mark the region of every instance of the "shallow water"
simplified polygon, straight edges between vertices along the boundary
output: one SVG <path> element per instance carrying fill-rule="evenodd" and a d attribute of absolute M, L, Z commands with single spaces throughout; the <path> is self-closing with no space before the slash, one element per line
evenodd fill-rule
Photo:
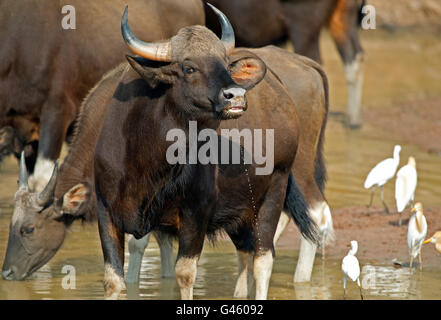
<path fill-rule="evenodd" d="M 0 299 L 103 299 L 103 259 L 96 225 L 84 225 L 77 223 L 72 227 L 62 248 L 50 262 L 26 281 L 16 282 L 0 280 Z M 393 146 L 401 141 L 391 141 L 384 139 L 381 132 L 368 128 L 356 132 L 347 130 L 336 121 L 330 120 L 327 131 L 326 150 L 329 178 L 326 194 L 332 208 L 364 204 L 369 200 L 369 194 L 362 186 L 365 176 L 373 165 L 392 154 Z M 365 299 L 441 299 L 441 268 L 425 268 L 424 272 L 415 271 L 411 275 L 408 268 L 395 268 L 391 265 L 378 265 L 371 261 L 361 261 Z M 298 254 L 296 250 L 278 250 L 272 274 L 268 299 L 343 299 L 342 280 L 340 268 L 342 261 L 316 259 L 311 284 L 294 285 L 292 281 Z M 220 242 L 214 247 L 207 243 L 201 257 L 194 293 L 195 299 L 232 299 L 237 272 L 235 248 L 228 242 Z M 131 285 L 122 297 L 130 299 L 179 299 L 179 291 L 175 279 L 164 279 L 160 277 L 160 264 L 159 251 L 153 239 L 144 256 L 139 285 Z M 403 144 L 402 159 L 412 155 L 416 157 L 419 176 L 419 180 L 416 198 L 427 206 L 441 206 L 441 158 L 421 151 L 417 146 Z M 9 158 L 0 169 L 0 256 L 2 260 L 6 251 L 9 223 L 12 213 L 12 200 L 15 189 L 18 169 L 15 159 Z M 76 275 L 75 289 L 63 289 L 62 282 L 66 274 L 61 272 L 65 265 L 74 266 Z M 355 284 L 349 283 L 347 299 L 359 299 L 359 292 Z M 390 207 L 394 207 L 393 196 L 393 183 L 389 183 L 386 188 L 386 199 Z M 380 205 L 378 196 L 374 202 Z M 407 161 L 401 160 L 400 167 Z M 126 252 L 126 268 L 128 259 Z"/>
<path fill-rule="evenodd" d="M 95 241 L 96 247 L 88 252 L 78 243 L 74 246 L 66 245 L 53 261 L 37 272 L 31 278 L 21 282 L 15 282 L 0 280 L 0 299 L 103 299 L 102 280 L 103 276 L 102 259 L 95 239 L 89 239 L 89 243 Z M 316 259 L 311 283 L 294 285 L 292 279 L 297 255 L 291 251 L 281 250 L 277 252 L 269 290 L 268 299 L 344 299 L 340 266 L 341 261 Z M 374 265 L 368 261 L 360 261 L 362 268 L 362 276 L 363 294 L 365 299 L 441 299 L 439 270 L 426 269 L 422 272 L 414 271 L 410 274 L 408 268 L 396 269 L 392 266 Z M 205 248 L 198 267 L 198 273 L 194 291 L 194 299 L 231 299 L 237 274 L 234 248 L 228 244 L 221 244 L 215 248 L 209 247 Z M 160 278 L 160 269 L 159 250 L 153 242 L 145 255 L 142 265 L 140 284 L 128 285 L 126 293 L 122 295 L 122 299 L 179 299 L 179 289 L 174 278 Z M 65 263 L 76 267 L 76 288 L 72 290 L 63 290 L 62 283 L 64 275 L 60 271 Z M 359 291 L 355 283 L 348 283 L 346 299 L 360 299 Z M 77 254 L 81 255 L 77 258 L 72 258 Z M 69 248 L 69 255 L 65 250 Z M 69 242 L 75 239 L 70 238 Z"/>

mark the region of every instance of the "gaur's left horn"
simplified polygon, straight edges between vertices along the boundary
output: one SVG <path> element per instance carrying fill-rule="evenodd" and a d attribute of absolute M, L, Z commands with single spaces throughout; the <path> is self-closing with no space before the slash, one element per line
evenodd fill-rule
<path fill-rule="evenodd" d="M 235 46 L 235 37 L 233 28 L 231 24 L 225 15 L 218 9 L 209 3 L 207 3 L 207 4 L 215 13 L 218 17 L 221 24 L 222 30 L 221 40 L 223 43 L 225 47 L 227 55 L 228 55 L 234 50 Z"/>
<path fill-rule="evenodd" d="M 28 189 L 28 179 L 29 175 L 27 169 L 25 160 L 24 151 L 22 151 L 20 159 L 19 176 L 19 189 Z"/>
<path fill-rule="evenodd" d="M 128 24 L 128 6 L 126 6 L 124 13 L 122 17 L 121 25 L 121 29 L 123 37 L 126 43 L 133 52 L 138 55 L 153 61 L 171 62 L 171 44 L 170 40 L 163 42 L 158 42 L 150 43 L 139 40 L 134 34 L 130 28 Z"/>
<path fill-rule="evenodd" d="M 59 161 L 58 159 L 55 163 L 53 171 L 50 179 L 48 183 L 44 189 L 39 193 L 37 200 L 38 205 L 43 206 L 44 206 L 53 198 L 55 190 L 56 182 L 57 182 L 58 166 Z"/>

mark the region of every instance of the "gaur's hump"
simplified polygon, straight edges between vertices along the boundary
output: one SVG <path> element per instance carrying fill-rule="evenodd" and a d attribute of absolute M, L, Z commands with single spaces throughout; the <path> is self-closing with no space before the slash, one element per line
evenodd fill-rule
<path fill-rule="evenodd" d="M 204 26 L 194 25 L 196 26 L 183 27 L 171 40 L 172 61 L 182 61 L 190 57 L 198 57 L 215 55 L 225 59 L 226 55 L 226 51 L 224 45 L 216 35 L 216 34 Z"/>

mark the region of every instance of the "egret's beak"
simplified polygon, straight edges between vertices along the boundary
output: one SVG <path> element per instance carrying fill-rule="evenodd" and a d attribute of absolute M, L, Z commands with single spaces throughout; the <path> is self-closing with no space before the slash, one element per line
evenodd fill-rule
<path fill-rule="evenodd" d="M 422 243 L 424 244 L 431 243 L 432 242 L 432 238 L 430 238 L 426 240 Z"/>
<path fill-rule="evenodd" d="M 350 242 L 348 245 L 347 243 L 347 247 L 351 247 L 351 246 Z"/>
<path fill-rule="evenodd" d="M 415 207 L 411 209 L 411 212 L 416 212 L 417 210 Z"/>

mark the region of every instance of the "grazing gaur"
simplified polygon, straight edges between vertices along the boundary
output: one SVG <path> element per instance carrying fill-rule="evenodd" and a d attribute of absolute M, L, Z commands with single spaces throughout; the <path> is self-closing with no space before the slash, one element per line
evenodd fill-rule
<path fill-rule="evenodd" d="M 299 148 L 292 169 L 295 179 L 309 206 L 309 214 L 319 227 L 322 249 L 335 238 L 330 211 L 324 196 L 324 187 L 326 179 L 326 169 L 323 154 L 324 135 L 328 110 L 328 89 L 327 78 L 320 66 L 312 60 L 273 46 L 258 49 L 246 49 L 265 61 L 268 71 L 278 77 L 287 88 L 293 101 L 300 120 L 299 125 L 301 132 L 299 140 Z M 294 278 L 294 282 L 301 282 L 310 281 L 317 245 L 302 236 L 299 258 Z M 145 238 L 137 240 L 133 237 L 129 237 L 129 244 L 130 258 L 126 281 L 131 283 L 138 282 L 142 259 L 144 251 L 148 244 L 149 234 Z M 154 233 L 161 251 L 161 273 L 163 277 L 169 277 L 174 275 L 173 269 L 174 263 L 172 239 L 161 233 Z M 236 288 L 235 297 L 248 297 L 246 270 L 251 271 L 244 263 L 252 261 L 247 255 L 239 253 L 240 275 Z M 290 220 L 290 215 L 287 211 L 281 216 L 274 240 L 275 244 Z"/>
<path fill-rule="evenodd" d="M 290 172 L 299 140 L 298 120 L 292 101 L 282 85 L 274 75 L 269 75 L 261 82 L 266 70 L 264 63 L 250 52 L 234 52 L 234 33 L 226 17 L 219 11 L 214 9 L 220 19 L 222 27 L 222 40 L 202 25 L 183 28 L 169 42 L 147 43 L 138 40 L 128 27 L 126 11 L 122 24 L 123 35 L 131 50 L 147 59 L 127 57 L 131 68 L 125 75 L 110 102 L 97 145 L 94 160 L 99 229 L 105 261 L 105 292 L 107 297 L 116 298 L 124 287 L 124 234 L 129 233 L 138 239 L 155 230 L 178 236 L 179 247 L 175 269 L 182 299 L 192 299 L 198 261 L 206 235 L 211 236 L 222 230 L 226 231 L 239 251 L 253 256 L 257 299 L 266 299 L 274 254 L 273 239 L 279 217 L 284 204 L 297 221 L 302 232 L 314 240 L 314 224 L 307 214 L 307 206 Z M 274 171 L 265 175 L 256 175 L 258 164 L 204 164 L 197 162 L 171 164 L 167 159 L 167 151 L 171 144 L 166 140 L 169 130 L 181 129 L 187 137 L 190 131 L 188 120 L 197 121 L 198 134 L 207 129 L 217 129 L 225 119 L 236 119 L 223 122 L 221 129 L 271 129 L 274 133 Z M 256 89 L 250 91 L 247 98 L 252 106 L 246 113 L 245 92 L 259 83 Z M 261 91 L 265 93 L 258 95 L 260 102 L 252 93 Z M 219 159 L 223 159 L 225 150 L 219 150 Z M 271 146 L 266 145 L 265 150 L 269 154 Z M 201 152 L 202 146 L 197 143 L 197 149 Z M 189 146 L 195 142 L 190 137 Z M 185 159 L 192 156 L 186 152 Z"/>
<path fill-rule="evenodd" d="M 59 170 L 55 166 L 50 180 L 41 193 L 30 190 L 28 183 L 29 174 L 23 154 L 20 161 L 19 188 L 15 195 L 15 205 L 10 227 L 8 244 L 2 270 L 3 278 L 9 280 L 23 280 L 50 260 L 62 245 L 66 235 L 66 231 L 75 220 L 96 221 L 96 206 L 93 176 L 93 156 L 96 142 L 106 111 L 107 106 L 106 99 L 113 94 L 126 67 L 120 66 L 105 75 L 91 92 L 83 103 L 75 129 L 74 137 L 69 152 Z M 90 108 L 83 108 L 92 99 L 98 102 Z"/>
<path fill-rule="evenodd" d="M 106 72 L 121 63 L 121 55 L 128 51 L 124 43 L 117 35 L 119 30 L 120 10 L 126 3 L 133 7 L 133 17 L 137 22 L 136 31 L 145 39 L 151 41 L 166 39 L 175 34 L 181 28 L 188 25 L 204 24 L 205 18 L 202 2 L 198 0 L 154 0 L 146 1 L 130 0 L 98 1 L 70 0 L 50 1 L 30 0 L 26 1 L 4 0 L 0 2 L 0 40 L 2 44 L 0 51 L 0 128 L 11 127 L 8 134 L 10 146 L 3 145 L 3 138 L 0 134 L 0 146 L 2 154 L 12 153 L 19 157 L 22 150 L 25 150 L 26 163 L 31 175 L 29 181 L 29 188 L 36 192 L 42 190 L 50 178 L 55 160 L 59 157 L 63 141 L 71 135 L 81 102 L 92 87 Z M 61 11 L 65 4 L 75 8 L 76 29 L 63 29 L 62 21 L 65 16 Z"/>
<path fill-rule="evenodd" d="M 363 80 L 363 52 L 358 35 L 358 28 L 362 18 L 361 9 L 365 4 L 365 0 L 268 0 L 264 1 L 258 0 L 212 0 L 211 3 L 216 6 L 227 15 L 236 31 L 237 46 L 259 47 L 271 44 L 279 44 L 287 40 L 291 41 L 296 52 L 320 62 L 319 38 L 322 28 L 328 28 L 345 66 L 345 74 L 348 86 L 347 113 L 346 123 L 351 127 L 358 127 L 361 123 L 361 100 Z M 206 10 L 207 27 L 216 31 L 218 27 L 212 13 Z"/>

